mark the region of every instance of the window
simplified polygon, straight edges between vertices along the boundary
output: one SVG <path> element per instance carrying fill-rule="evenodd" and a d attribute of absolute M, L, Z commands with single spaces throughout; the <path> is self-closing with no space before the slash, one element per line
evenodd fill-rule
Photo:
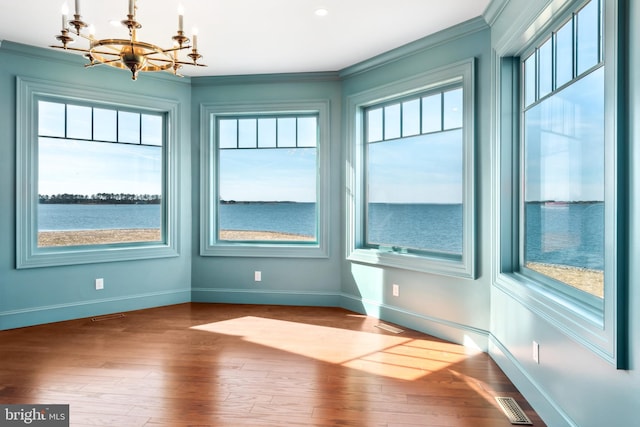
<path fill-rule="evenodd" d="M 495 180 L 500 183 L 497 211 L 498 244 L 496 285 L 592 351 L 620 368 L 626 364 L 624 310 L 618 306 L 623 290 L 622 264 L 625 256 L 623 227 L 625 215 L 624 186 L 619 184 L 623 173 L 624 145 L 616 125 L 624 115 L 620 112 L 617 55 L 618 26 L 616 2 L 607 0 L 582 0 L 572 2 L 572 9 L 563 15 L 541 14 L 531 28 L 547 28 L 537 32 L 524 28 L 519 32 L 531 35 L 526 45 L 505 45 L 495 51 L 503 57 L 499 61 L 499 89 L 500 119 L 497 127 L 499 166 Z"/>
<path fill-rule="evenodd" d="M 600 306 L 590 295 L 602 300 L 604 293 L 604 269 L 605 155 L 604 68 L 600 38 L 600 13 L 598 1 L 592 0 L 576 13 L 523 61 L 523 88 L 525 92 L 523 107 L 522 187 L 523 191 L 520 207 L 522 219 L 521 232 L 523 239 L 521 248 L 523 273 L 535 272 L 553 280 L 553 285 L 562 284 L 580 290 L 575 296 Z"/>
<path fill-rule="evenodd" d="M 317 242 L 316 190 L 317 160 L 317 116 L 283 116 L 246 117 L 236 118 L 226 117 L 217 119 L 219 150 L 219 191 L 217 229 L 217 241 L 263 242 Z"/>
<path fill-rule="evenodd" d="M 209 136 L 203 142 L 203 151 L 207 153 L 206 176 L 203 181 L 204 231 L 201 252 L 205 255 L 317 257 L 326 255 L 326 196 L 327 186 L 326 137 L 327 132 L 326 117 L 329 106 L 325 103 L 304 103 L 300 104 L 265 105 L 257 114 L 254 107 L 247 112 L 242 108 L 231 109 L 215 106 L 205 106 L 204 135 Z"/>
<path fill-rule="evenodd" d="M 446 91 L 431 92 L 399 101 L 367 107 L 364 111 L 366 143 L 365 159 L 366 207 L 365 246 L 378 249 L 383 248 L 409 253 L 435 253 L 460 259 L 462 255 L 463 226 L 462 217 L 463 140 L 462 117 L 462 87 L 455 87 Z"/>
<path fill-rule="evenodd" d="M 168 157 L 177 136 L 168 130 L 175 127 L 178 106 L 172 101 L 140 98 L 135 106 L 121 103 L 129 96 L 78 88 L 70 88 L 28 79 L 19 79 L 18 83 L 17 228 L 17 264 L 20 268 L 172 256 L 177 255 L 176 242 L 177 205 L 174 198 L 176 156 Z M 84 97 L 91 92 L 91 100 Z"/>
<path fill-rule="evenodd" d="M 353 166 L 349 202 L 348 258 L 353 260 L 421 271 L 475 278 L 474 256 L 475 246 L 473 113 L 473 60 L 415 77 L 407 81 L 351 96 L 348 101 L 348 111 L 351 118 L 349 133 L 350 141 L 349 164 Z"/>
<path fill-rule="evenodd" d="M 162 189 L 163 177 L 164 115 L 126 111 L 110 108 L 97 108 L 58 101 L 38 100 L 38 203 L 37 207 L 38 247 L 95 245 L 131 242 L 162 242 Z"/>

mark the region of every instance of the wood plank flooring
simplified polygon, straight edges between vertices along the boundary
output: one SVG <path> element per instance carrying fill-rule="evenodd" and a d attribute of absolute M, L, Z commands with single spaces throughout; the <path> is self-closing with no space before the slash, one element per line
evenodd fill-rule
<path fill-rule="evenodd" d="M 383 426 L 390 427 L 445 426 L 501 427 L 512 425 L 496 404 L 494 396 L 507 396 L 515 398 L 536 426 L 545 425 L 487 354 L 469 352 L 465 348 L 411 330 L 395 333 L 379 328 L 380 320 L 336 308 L 210 304 L 189 303 L 125 313 L 124 317 L 84 319 L 0 332 L 0 404 L 69 404 L 71 426 L 157 427 L 216 426 Z"/>

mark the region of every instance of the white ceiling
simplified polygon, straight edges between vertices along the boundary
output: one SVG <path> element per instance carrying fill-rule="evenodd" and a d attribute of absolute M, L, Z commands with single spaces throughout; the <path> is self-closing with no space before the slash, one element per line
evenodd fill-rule
<path fill-rule="evenodd" d="M 179 4 L 184 8 L 184 29 L 190 37 L 192 28 L 198 28 L 198 48 L 207 67 L 185 67 L 181 70 L 184 75 L 232 75 L 295 72 L 336 71 L 482 14 L 491 0 L 193 0 L 138 0 L 137 20 L 144 26 L 138 33 L 138 40 L 156 44 L 163 48 L 170 48 L 178 23 L 177 12 Z M 62 4 L 66 2 L 71 15 L 75 11 L 74 0 L 1 0 L 0 5 L 0 39 L 43 47 L 59 43 L 54 37 L 60 33 Z M 109 21 L 125 19 L 129 0 L 80 0 L 82 20 L 95 26 L 97 38 L 128 38 L 127 28 L 113 26 Z M 325 8 L 329 13 L 323 17 L 316 16 L 315 10 Z M 80 40 L 73 46 L 86 47 L 85 40 Z"/>

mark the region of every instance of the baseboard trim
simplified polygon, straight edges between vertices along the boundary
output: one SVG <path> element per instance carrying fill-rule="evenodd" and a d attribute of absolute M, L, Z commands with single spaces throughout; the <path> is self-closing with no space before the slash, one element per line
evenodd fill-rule
<path fill-rule="evenodd" d="M 315 306 L 340 307 L 340 293 L 322 292 L 288 291 L 280 290 L 256 290 L 240 289 L 218 288 L 214 289 L 208 288 L 193 288 L 191 291 L 191 302 L 212 303 L 252 304 L 290 305 L 301 306 Z"/>
<path fill-rule="evenodd" d="M 545 422 L 548 426 L 569 427 L 579 427 L 554 401 L 539 385 L 528 373 L 519 362 L 495 336 L 489 335 L 489 355 L 503 371 L 537 413 Z"/>
<path fill-rule="evenodd" d="M 361 298 L 346 294 L 342 294 L 340 307 L 365 314 L 418 331 L 479 351 L 487 352 L 489 332 L 481 329 L 425 315 L 374 301 Z"/>
<path fill-rule="evenodd" d="M 190 289 L 176 289 L 165 291 L 140 294 L 63 304 L 33 307 L 25 309 L 5 311 L 0 313 L 0 330 L 4 330 L 62 321 L 70 320 L 119 312 L 136 310 L 168 305 L 190 302 Z"/>

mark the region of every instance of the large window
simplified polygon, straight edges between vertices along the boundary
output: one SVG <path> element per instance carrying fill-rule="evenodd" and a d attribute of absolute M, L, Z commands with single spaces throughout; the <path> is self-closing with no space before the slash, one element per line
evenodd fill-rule
<path fill-rule="evenodd" d="M 131 96 L 92 89 L 90 98 L 86 89 L 27 79 L 18 79 L 18 94 L 17 207 L 17 268 L 148 258 L 177 255 L 177 197 L 176 193 L 178 154 L 172 147 L 176 147 L 178 106 L 174 101 L 141 97 L 136 98 L 136 105 L 127 104 Z"/>
<path fill-rule="evenodd" d="M 256 104 L 249 110 L 237 106 L 233 108 L 211 105 L 203 106 L 203 150 L 205 157 L 203 183 L 203 237 L 200 251 L 204 255 L 265 256 L 281 256 L 304 257 L 326 256 L 326 231 L 327 211 L 326 207 L 327 177 L 327 122 L 328 104 L 314 103 L 265 105 L 256 113 Z"/>
<path fill-rule="evenodd" d="M 318 136 L 317 115 L 240 117 L 221 117 L 217 119 L 219 158 L 219 190 L 217 228 L 218 241 L 269 242 L 317 242 L 317 217 L 316 210 L 317 188 L 317 140 Z"/>
<path fill-rule="evenodd" d="M 37 207 L 38 247 L 91 245 L 130 242 L 162 242 L 163 149 L 165 138 L 165 115 L 118 110 L 113 108 L 99 108 L 56 101 L 39 100 L 37 109 L 38 125 L 38 194 L 39 202 Z"/>
<path fill-rule="evenodd" d="M 462 208 L 463 186 L 463 122 L 462 88 L 455 87 L 445 91 L 440 90 L 381 105 L 373 105 L 365 109 L 365 132 L 366 146 L 365 157 L 366 209 L 365 246 L 375 248 L 386 248 L 403 252 L 422 253 L 436 253 L 443 256 L 461 257 L 463 234 Z"/>
<path fill-rule="evenodd" d="M 421 271 L 465 277 L 475 277 L 475 229 L 473 111 L 473 61 L 468 61 L 423 74 L 412 79 L 351 96 L 348 100 L 348 135 L 350 139 L 349 162 L 351 174 L 348 181 L 348 257 L 353 260 Z"/>
<path fill-rule="evenodd" d="M 626 254 L 624 228 L 626 211 L 624 177 L 625 141 L 618 129 L 624 114 L 621 95 L 621 72 L 618 42 L 623 29 L 616 24 L 618 17 L 618 2 L 614 0 L 576 0 L 567 4 L 566 11 L 559 15 L 550 8 L 539 15 L 535 23 L 514 24 L 513 32 L 527 37 L 497 44 L 497 79 L 499 111 L 496 132 L 497 167 L 494 183 L 496 194 L 496 285 L 573 339 L 619 368 L 626 365 L 626 320 L 623 306 L 625 277 L 623 268 Z"/>
<path fill-rule="evenodd" d="M 555 284 L 567 285 L 579 290 L 587 301 L 591 295 L 601 300 L 604 294 L 604 266 L 605 158 L 604 66 L 601 45 L 601 14 L 598 0 L 592 0 L 577 12 L 528 56 L 523 62 L 523 161 L 521 213 L 522 255 L 522 267 L 525 272 L 533 271 L 553 280 Z"/>

